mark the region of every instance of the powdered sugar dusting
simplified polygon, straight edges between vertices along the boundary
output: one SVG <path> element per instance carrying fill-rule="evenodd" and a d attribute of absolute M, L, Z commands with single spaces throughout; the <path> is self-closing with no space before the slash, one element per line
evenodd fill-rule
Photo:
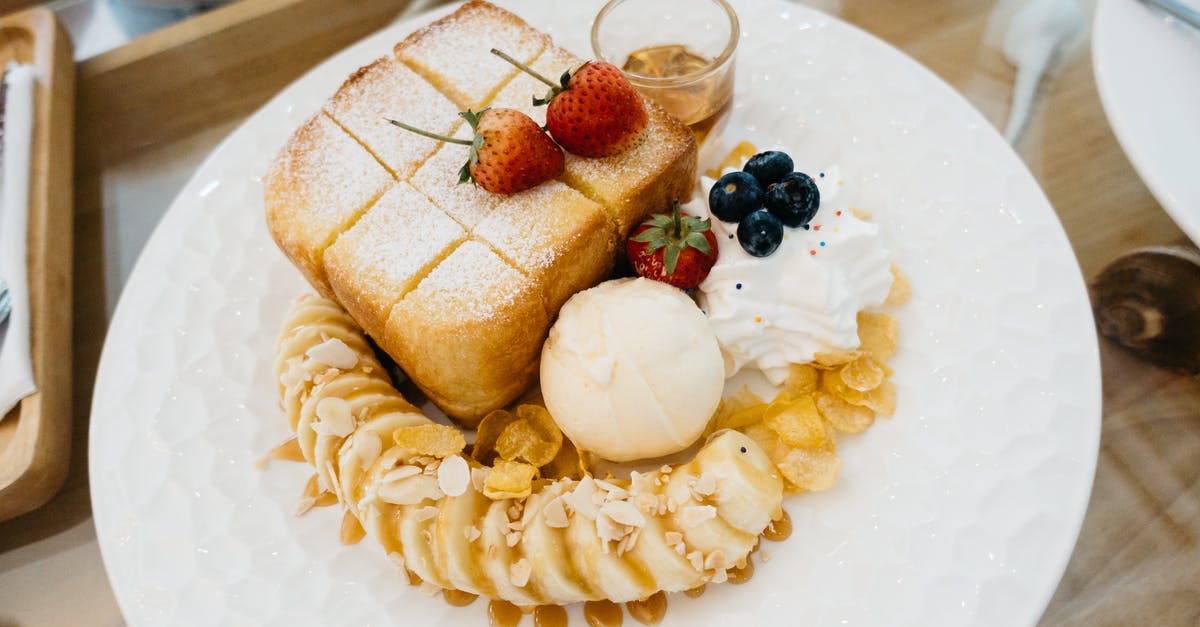
<path fill-rule="evenodd" d="M 326 105 L 325 110 L 378 157 L 401 180 L 407 179 L 416 170 L 417 166 L 438 147 L 437 141 L 406 131 L 388 123 L 386 119 L 398 119 L 417 127 L 442 134 L 453 131 L 459 120 L 457 107 L 424 79 L 389 55 L 379 59 L 352 75 Z"/>
<path fill-rule="evenodd" d="M 527 74 L 522 72 L 505 85 L 495 97 L 490 106 L 516 109 L 527 114 L 537 122 L 539 126 L 545 126 L 547 106 L 536 106 L 532 104 L 533 97 L 544 97 L 550 89 L 546 84 Z M 556 82 L 565 71 L 576 69 L 584 64 L 584 60 L 562 48 L 550 45 L 529 65 L 535 71 Z"/>
<path fill-rule="evenodd" d="M 281 225 L 272 229 L 286 241 L 285 245 L 313 260 L 318 259 L 326 246 L 394 182 L 392 177 L 370 154 L 325 114 L 317 114 L 295 133 L 276 159 L 265 181 L 267 211 L 270 220 Z"/>
<path fill-rule="evenodd" d="M 681 124 L 674 120 L 660 106 L 648 103 L 649 120 L 642 138 L 635 146 L 620 154 L 611 157 L 592 159 L 566 153 L 563 180 L 609 209 L 622 232 L 627 232 L 644 217 L 637 208 L 629 206 L 630 200 L 640 194 L 646 186 L 662 179 L 664 173 L 674 166 L 678 160 L 684 159 L 695 145 L 689 130 L 680 131 Z M 652 211 L 666 208 L 652 207 Z"/>
<path fill-rule="evenodd" d="M 466 323 L 488 320 L 509 309 L 521 299 L 541 298 L 533 293 L 533 287 L 527 278 L 509 265 L 485 244 L 469 240 L 462 244 L 421 281 L 417 288 L 402 301 L 399 306 L 417 308 L 432 315 L 444 316 L 450 315 Z"/>
<path fill-rule="evenodd" d="M 371 318 L 385 320 L 391 306 L 412 289 L 434 263 L 443 256 L 450 247 L 465 237 L 466 233 L 456 222 L 437 209 L 420 193 L 402 181 L 390 190 L 350 229 L 339 238 L 325 255 L 327 271 L 337 291 L 356 295 L 356 301 L 370 308 Z"/>
<path fill-rule="evenodd" d="M 491 213 L 491 212 L 505 197 L 487 191 L 470 182 L 458 184 L 460 170 L 467 160 L 468 148 L 460 145 L 445 144 L 421 166 L 411 180 L 412 185 L 431 199 L 433 203 L 468 229 L 473 228 Z M 462 124 L 462 132 L 469 135 L 468 125 Z"/>
<path fill-rule="evenodd" d="M 540 275 L 555 266 L 572 263 L 571 253 L 578 252 L 583 240 L 591 237 L 596 229 L 610 229 L 602 208 L 559 181 L 549 181 L 529 190 L 511 196 L 494 209 L 490 216 L 474 229 L 475 235 L 487 241 L 530 276 Z M 573 261 L 580 264 L 587 263 L 586 259 L 581 258 Z"/>
<path fill-rule="evenodd" d="M 546 47 L 549 38 L 530 27 L 513 14 L 487 3 L 469 2 L 452 14 L 414 33 L 396 46 L 395 53 L 400 59 L 414 68 L 442 90 L 461 108 L 475 108 L 491 99 L 500 87 L 517 73 L 516 68 L 489 52 L 492 47 L 499 48 L 526 64 L 533 59 Z"/>

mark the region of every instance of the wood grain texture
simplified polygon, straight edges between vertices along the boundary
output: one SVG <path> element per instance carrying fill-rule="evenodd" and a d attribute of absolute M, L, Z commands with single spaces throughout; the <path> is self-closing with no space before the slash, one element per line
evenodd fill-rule
<path fill-rule="evenodd" d="M 51 10 L 34 9 L 0 19 L 0 64 L 14 59 L 34 65 L 38 79 L 35 89 L 35 116 L 30 159 L 30 200 L 27 244 L 29 264 L 31 352 L 38 392 L 24 399 L 0 425 L 0 520 L 8 519 L 36 508 L 51 498 L 62 484 L 68 471 L 71 439 L 71 325 L 72 205 L 71 188 L 72 170 L 71 125 L 74 96 L 74 67 L 69 40 Z"/>

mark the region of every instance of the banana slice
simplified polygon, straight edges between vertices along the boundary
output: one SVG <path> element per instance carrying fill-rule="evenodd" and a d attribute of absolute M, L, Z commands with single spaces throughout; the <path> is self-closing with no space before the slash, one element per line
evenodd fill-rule
<path fill-rule="evenodd" d="M 714 434 L 690 463 L 633 477 L 628 483 L 592 479 L 539 482 L 529 498 L 491 501 L 471 483 L 462 494 L 446 495 L 430 459 L 405 459 L 391 437 L 396 428 L 429 422 L 394 389 L 355 322 L 332 301 L 308 296 L 295 303 L 280 338 L 276 366 L 282 402 L 306 459 L 314 466 L 324 486 L 334 492 L 390 554 L 426 582 L 527 606 L 607 599 L 616 603 L 644 599 L 659 591 L 682 591 L 725 579 L 726 570 L 744 562 L 782 502 L 782 482 L 770 460 L 752 439 L 731 430 Z"/>

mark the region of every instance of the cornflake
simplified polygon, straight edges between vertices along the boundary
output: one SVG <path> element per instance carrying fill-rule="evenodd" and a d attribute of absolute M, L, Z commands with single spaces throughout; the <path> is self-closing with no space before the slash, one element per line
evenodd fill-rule
<path fill-rule="evenodd" d="M 466 445 L 464 436 L 458 429 L 444 425 L 429 423 L 420 425 L 401 427 L 393 431 L 393 438 L 396 444 L 415 455 L 436 458 L 444 458 L 461 452 Z"/>
<path fill-rule="evenodd" d="M 911 285 L 906 275 L 894 264 L 891 264 L 890 270 L 893 276 L 893 283 L 885 302 L 887 305 L 901 305 L 908 301 L 911 295 Z"/>
<path fill-rule="evenodd" d="M 512 499 L 522 499 L 528 497 L 532 491 L 532 480 L 538 469 L 528 464 L 503 460 L 497 460 L 495 465 L 485 479 L 483 492 L 485 496 L 493 500 Z"/>

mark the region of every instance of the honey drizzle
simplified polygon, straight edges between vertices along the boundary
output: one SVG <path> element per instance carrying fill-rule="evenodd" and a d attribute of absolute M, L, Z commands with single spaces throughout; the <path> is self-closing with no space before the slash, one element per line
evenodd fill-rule
<path fill-rule="evenodd" d="M 590 627 L 620 627 L 623 623 L 623 612 L 619 604 L 605 600 L 599 601 L 588 601 L 584 604 L 583 613 L 585 620 Z"/>
<path fill-rule="evenodd" d="M 455 589 L 443 589 L 442 591 L 445 601 L 452 606 L 459 607 L 467 606 L 473 603 L 479 595 Z"/>
<path fill-rule="evenodd" d="M 626 607 L 632 617 L 639 622 L 646 625 L 655 625 L 659 623 L 665 615 L 667 608 L 667 599 L 664 592 L 660 591 L 643 600 L 627 602 Z"/>
<path fill-rule="evenodd" d="M 772 521 L 762 535 L 766 539 L 771 541 L 778 542 L 785 540 L 791 535 L 793 529 L 790 515 L 783 509 L 782 514 L 778 519 Z"/>
<path fill-rule="evenodd" d="M 534 623 L 535 627 L 567 627 L 568 621 L 567 613 L 563 607 L 556 605 L 540 605 L 534 611 Z"/>
<path fill-rule="evenodd" d="M 701 584 L 700 586 L 684 591 L 685 595 L 691 598 L 698 598 L 704 594 L 706 590 L 706 584 Z"/>
<path fill-rule="evenodd" d="M 511 603 L 501 600 L 494 599 L 489 602 L 488 611 L 489 623 L 490 627 L 516 627 L 521 621 L 523 614 L 520 608 Z"/>
<path fill-rule="evenodd" d="M 365 530 L 358 519 L 348 509 L 344 514 L 342 521 L 340 533 L 340 540 L 343 545 L 351 545 L 356 544 L 364 538 L 365 534 Z"/>
<path fill-rule="evenodd" d="M 739 568 L 730 569 L 727 573 L 727 580 L 730 584 L 739 585 L 748 582 L 752 577 L 754 573 L 754 564 L 752 560 L 747 558 L 744 566 Z"/>

